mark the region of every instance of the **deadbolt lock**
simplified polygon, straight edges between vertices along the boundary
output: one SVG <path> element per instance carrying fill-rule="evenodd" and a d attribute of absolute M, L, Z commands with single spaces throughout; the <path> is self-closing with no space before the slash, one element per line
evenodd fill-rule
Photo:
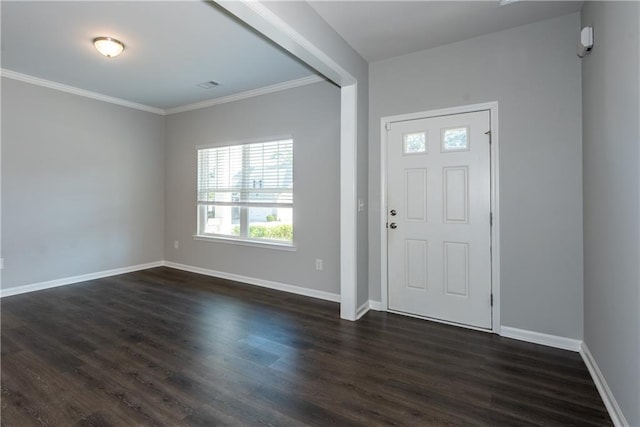
<path fill-rule="evenodd" d="M 394 209 L 393 208 L 390 212 L 391 217 L 392 216 L 396 216 L 397 214 L 396 210 Z"/>

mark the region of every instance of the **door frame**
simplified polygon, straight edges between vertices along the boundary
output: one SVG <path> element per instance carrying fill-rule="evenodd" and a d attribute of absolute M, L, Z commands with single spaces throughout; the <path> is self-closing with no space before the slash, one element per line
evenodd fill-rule
<path fill-rule="evenodd" d="M 388 302 L 388 269 L 387 214 L 387 129 L 387 125 L 396 122 L 430 118 L 455 114 L 471 113 L 481 111 L 489 111 L 490 115 L 491 146 L 490 163 L 491 198 L 490 202 L 492 215 L 491 240 L 491 290 L 493 298 L 491 329 L 485 329 L 437 319 L 427 318 L 433 321 L 500 334 L 500 226 L 499 203 L 499 137 L 498 114 L 498 101 L 491 102 L 453 107 L 384 117 L 380 118 L 380 150 L 381 208 L 379 226 L 379 230 L 381 242 L 380 265 L 381 289 L 381 311 L 389 311 Z"/>

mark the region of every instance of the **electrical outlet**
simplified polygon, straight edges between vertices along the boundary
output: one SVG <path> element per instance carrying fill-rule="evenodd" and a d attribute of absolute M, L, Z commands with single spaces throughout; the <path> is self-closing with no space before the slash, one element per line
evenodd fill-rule
<path fill-rule="evenodd" d="M 323 270 L 323 260 L 321 259 L 316 259 L 315 264 L 316 270 L 320 271 Z"/>
<path fill-rule="evenodd" d="M 180 241 L 176 240 L 174 242 L 174 248 L 177 249 L 179 248 L 179 242 Z"/>

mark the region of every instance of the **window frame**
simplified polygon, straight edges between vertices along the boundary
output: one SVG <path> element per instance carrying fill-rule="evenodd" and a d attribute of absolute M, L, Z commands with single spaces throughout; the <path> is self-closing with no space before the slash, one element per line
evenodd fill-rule
<path fill-rule="evenodd" d="M 196 231 L 193 236 L 194 240 L 235 244 L 236 245 L 292 251 L 296 251 L 295 238 L 295 232 L 291 241 L 262 238 L 253 238 L 249 236 L 249 209 L 253 207 L 265 208 L 284 207 L 290 207 L 292 212 L 291 229 L 295 230 L 295 200 L 293 187 L 295 163 L 295 140 L 293 134 L 251 139 L 220 143 L 212 143 L 195 146 L 196 175 L 195 192 L 196 222 L 195 227 Z M 199 156 L 200 150 L 214 149 L 255 144 L 263 144 L 291 139 L 291 150 L 292 154 L 291 169 L 292 186 L 291 191 L 291 203 L 270 204 L 266 203 L 238 202 L 203 202 L 199 200 L 199 181 L 200 167 Z M 203 232 L 202 211 L 208 206 L 230 206 L 240 208 L 240 236 Z"/>

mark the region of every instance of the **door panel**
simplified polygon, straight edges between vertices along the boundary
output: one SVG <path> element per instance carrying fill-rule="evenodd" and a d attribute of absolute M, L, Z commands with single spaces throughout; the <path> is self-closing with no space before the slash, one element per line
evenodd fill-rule
<path fill-rule="evenodd" d="M 387 174 L 388 231 L 388 293 L 389 309 L 483 328 L 491 328 L 491 282 L 490 169 L 490 139 L 486 133 L 490 128 L 489 111 L 475 112 L 392 123 L 388 132 Z M 391 210 L 397 211 L 395 216 L 390 215 Z"/>
<path fill-rule="evenodd" d="M 468 223 L 468 166 L 460 166 L 456 167 L 445 167 L 442 169 L 443 173 L 443 189 L 444 223 Z"/>
<path fill-rule="evenodd" d="M 427 242 L 423 240 L 407 239 L 405 242 L 405 272 L 406 284 L 409 288 L 425 290 L 427 289 Z"/>
<path fill-rule="evenodd" d="M 409 221 L 426 221 L 426 205 L 427 169 L 409 169 L 405 170 L 406 204 L 406 219 Z"/>

